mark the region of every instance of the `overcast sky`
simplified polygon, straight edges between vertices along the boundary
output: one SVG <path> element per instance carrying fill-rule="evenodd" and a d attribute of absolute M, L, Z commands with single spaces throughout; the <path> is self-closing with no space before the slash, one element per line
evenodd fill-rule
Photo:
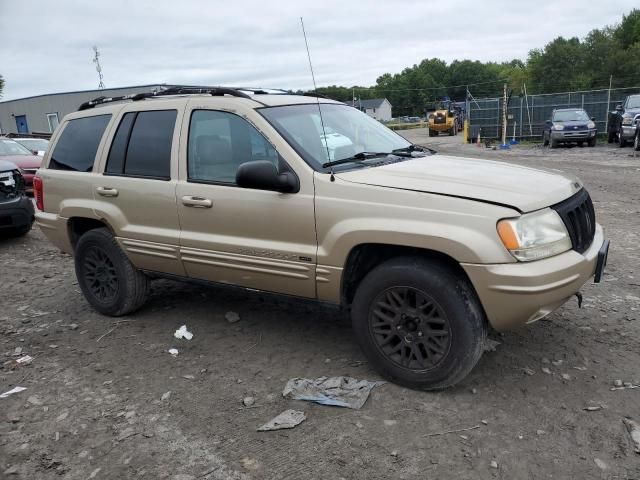
<path fill-rule="evenodd" d="M 539 1 L 460 0 L 454 1 L 413 0 L 319 0 L 315 2 L 300 0 L 155 1 L 113 0 L 0 0 L 0 71 L 6 82 L 3 100 L 47 93 L 97 88 L 98 80 L 92 58 L 92 45 L 99 46 L 105 86 L 112 87 L 159 83 L 257 86 L 307 89 L 312 87 L 299 17 L 303 15 L 318 85 L 372 85 L 383 72 L 395 73 L 425 58 L 491 60 L 525 59 L 530 49 L 542 47 L 558 35 L 583 37 L 592 29 L 619 22 L 622 15 L 638 5 L 638 0 L 617 0 L 590 2 L 585 0 Z"/>

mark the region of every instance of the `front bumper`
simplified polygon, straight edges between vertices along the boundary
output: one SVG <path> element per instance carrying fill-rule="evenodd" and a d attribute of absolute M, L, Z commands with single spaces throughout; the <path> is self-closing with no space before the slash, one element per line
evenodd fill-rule
<path fill-rule="evenodd" d="M 551 130 L 551 138 L 556 141 L 563 142 L 585 141 L 596 137 L 597 133 L 597 129 L 581 130 Z"/>
<path fill-rule="evenodd" d="M 492 327 L 499 331 L 509 330 L 539 320 L 552 312 L 576 294 L 585 283 L 596 274 L 597 266 L 600 274 L 606 261 L 606 252 L 601 252 L 603 246 L 609 247 L 601 227 L 597 225 L 593 243 L 583 255 L 572 250 L 559 255 L 538 261 L 488 265 L 462 264 L 476 290 Z"/>
<path fill-rule="evenodd" d="M 0 201 L 0 230 L 21 228 L 33 222 L 34 218 L 34 208 L 32 200 L 23 195 L 7 201 Z"/>
<path fill-rule="evenodd" d="M 636 125 L 627 125 L 625 126 L 621 126 L 620 132 L 620 136 L 625 140 L 632 140 L 635 138 L 636 130 Z"/>

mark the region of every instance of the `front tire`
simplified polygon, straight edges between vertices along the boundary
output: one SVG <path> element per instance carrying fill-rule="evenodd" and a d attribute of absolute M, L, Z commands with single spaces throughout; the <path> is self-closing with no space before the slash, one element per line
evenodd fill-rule
<path fill-rule="evenodd" d="M 634 143 L 633 147 L 635 151 L 640 151 L 640 126 L 638 126 L 636 130 L 636 133 L 634 139 Z"/>
<path fill-rule="evenodd" d="M 352 319 L 355 336 L 368 360 L 381 375 L 393 382 L 410 388 L 428 390 L 445 388 L 460 382 L 473 368 L 481 357 L 487 332 L 487 322 L 482 308 L 473 289 L 468 280 L 444 264 L 419 258 L 404 257 L 390 260 L 378 266 L 365 277 L 359 286 L 352 305 Z"/>
<path fill-rule="evenodd" d="M 552 138 L 550 140 L 550 148 L 554 149 L 558 147 L 559 146 L 559 142 L 556 140 Z"/>
<path fill-rule="evenodd" d="M 595 147 L 597 142 L 596 137 L 592 138 L 593 139 L 588 140 L 588 146 L 591 147 Z"/>
<path fill-rule="evenodd" d="M 149 284 L 148 277 L 134 267 L 109 231 L 105 227 L 89 231 L 80 237 L 76 247 L 74 256 L 76 276 L 84 296 L 94 309 L 105 315 L 112 316 L 121 316 L 132 312 L 140 308 L 145 302 L 148 296 Z"/>
<path fill-rule="evenodd" d="M 622 136 L 622 132 L 620 132 L 619 135 L 619 147 L 622 148 L 626 147 L 627 145 L 627 140 Z"/>

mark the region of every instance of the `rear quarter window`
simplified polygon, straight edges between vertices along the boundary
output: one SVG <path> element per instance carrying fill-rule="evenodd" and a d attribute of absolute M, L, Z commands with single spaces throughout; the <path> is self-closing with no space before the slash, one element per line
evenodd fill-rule
<path fill-rule="evenodd" d="M 84 172 L 88 172 L 92 170 L 95 160 L 98 147 L 111 117 L 109 114 L 74 119 L 68 122 L 55 146 L 48 165 L 48 169 Z"/>

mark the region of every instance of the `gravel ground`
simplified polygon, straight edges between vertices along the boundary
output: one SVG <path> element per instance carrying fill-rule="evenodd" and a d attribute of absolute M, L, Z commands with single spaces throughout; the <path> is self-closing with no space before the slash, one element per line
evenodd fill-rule
<path fill-rule="evenodd" d="M 348 375 L 361 379 L 379 380 L 354 343 L 347 316 L 331 308 L 215 287 L 203 287 L 163 280 L 154 282 L 151 301 L 137 314 L 115 320 L 97 315 L 85 303 L 75 280 L 72 257 L 58 253 L 37 229 L 21 239 L 0 239 L 0 394 L 18 385 L 27 389 L 0 400 L 0 478 L 43 479 L 132 478 L 169 479 L 384 479 L 445 478 L 449 479 L 640 478 L 640 455 L 635 453 L 621 419 L 628 416 L 640 422 L 640 388 L 611 390 L 615 379 L 640 385 L 640 237 L 640 158 L 632 158 L 631 150 L 612 147 L 544 149 L 538 146 L 519 146 L 507 152 L 461 145 L 461 137 L 429 138 L 423 129 L 404 132 L 413 142 L 429 144 L 444 153 L 475 156 L 566 171 L 580 176 L 591 192 L 599 219 L 612 243 L 607 275 L 602 285 L 585 285 L 583 309 L 571 301 L 546 319 L 520 331 L 491 337 L 500 343 L 493 352 L 487 352 L 469 377 L 455 388 L 436 393 L 415 392 L 390 384 L 376 387 L 362 410 L 350 410 L 282 399 L 281 392 L 288 378 Z M 305 411 L 308 420 L 291 430 L 257 433 L 256 428 L 288 408 Z M 185 322 L 195 338 L 177 341 L 172 333 Z M 231 324 L 224 318 L 228 311 L 239 313 L 240 321 Z M 30 365 L 18 365 L 15 360 L 26 354 L 34 357 Z M 256 401 L 250 408 L 241 403 L 249 395 Z M 180 353 L 174 357 L 166 351 L 174 346 Z"/>

